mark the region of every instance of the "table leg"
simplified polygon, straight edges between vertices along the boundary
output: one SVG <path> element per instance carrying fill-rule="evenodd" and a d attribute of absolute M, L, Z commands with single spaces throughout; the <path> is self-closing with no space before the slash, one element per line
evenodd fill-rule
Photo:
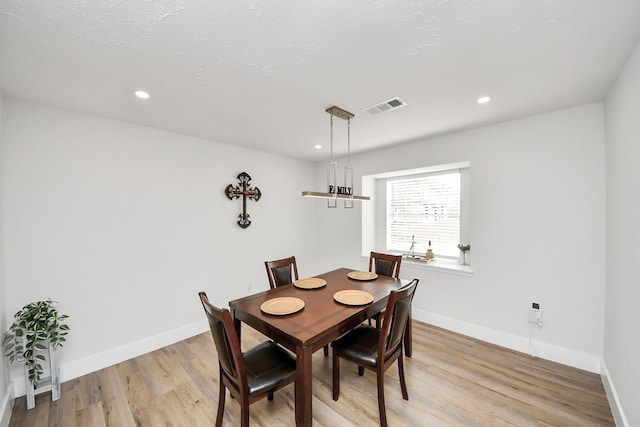
<path fill-rule="evenodd" d="M 238 338 L 238 339 L 241 344 L 241 321 L 234 316 L 234 324 Z"/>
<path fill-rule="evenodd" d="M 297 361 L 295 387 L 295 415 L 297 427 L 312 427 L 312 353 L 311 348 L 296 347 L 296 353 Z"/>

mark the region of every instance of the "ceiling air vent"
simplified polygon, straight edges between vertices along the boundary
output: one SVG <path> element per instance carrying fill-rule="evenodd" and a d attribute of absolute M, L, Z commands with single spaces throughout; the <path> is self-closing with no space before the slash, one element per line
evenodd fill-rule
<path fill-rule="evenodd" d="M 393 110 L 402 107 L 406 105 L 404 101 L 398 97 L 396 97 L 385 101 L 371 106 L 365 109 L 368 112 L 372 115 Z"/>

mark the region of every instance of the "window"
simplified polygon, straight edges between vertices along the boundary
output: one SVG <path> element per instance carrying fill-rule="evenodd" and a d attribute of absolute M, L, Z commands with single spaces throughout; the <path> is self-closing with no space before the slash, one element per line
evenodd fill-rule
<path fill-rule="evenodd" d="M 461 242 L 460 237 L 460 170 L 441 173 L 395 178 L 387 180 L 387 217 L 386 234 L 387 250 L 395 252 L 407 252 L 415 240 L 414 251 L 418 254 L 423 254 L 427 252 L 429 241 L 433 250 L 440 256 L 447 256 L 456 257 L 458 253 L 457 244 Z"/>
<path fill-rule="evenodd" d="M 470 228 L 470 161 L 406 170 L 388 172 L 362 177 L 363 193 L 373 194 L 372 203 L 362 204 L 362 254 L 367 257 L 372 250 L 384 252 L 407 254 L 415 240 L 414 251 L 416 255 L 425 256 L 429 241 L 437 260 L 448 259 L 457 260 L 459 256 L 458 243 L 469 244 Z"/>

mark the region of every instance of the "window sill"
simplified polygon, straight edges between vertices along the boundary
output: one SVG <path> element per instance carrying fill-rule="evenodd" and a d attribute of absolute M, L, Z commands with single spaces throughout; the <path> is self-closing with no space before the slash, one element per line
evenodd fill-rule
<path fill-rule="evenodd" d="M 474 271 L 470 265 L 462 265 L 457 262 L 457 260 L 445 259 L 435 259 L 428 263 L 423 260 L 419 259 L 403 258 L 402 265 L 409 265 L 413 268 L 430 271 L 434 271 L 451 274 L 466 276 L 474 276 Z"/>

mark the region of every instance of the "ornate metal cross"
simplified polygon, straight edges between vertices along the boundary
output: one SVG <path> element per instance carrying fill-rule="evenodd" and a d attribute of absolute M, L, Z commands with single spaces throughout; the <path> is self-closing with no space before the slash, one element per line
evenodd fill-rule
<path fill-rule="evenodd" d="M 248 197 L 251 200 L 258 201 L 261 196 L 261 192 L 258 187 L 251 188 L 249 182 L 251 181 L 251 177 L 245 172 L 241 172 L 237 177 L 239 181 L 237 187 L 230 184 L 226 187 L 225 192 L 226 195 L 229 200 L 238 199 L 241 195 L 243 199 L 243 212 L 238 215 L 238 225 L 243 228 L 247 228 L 251 223 L 249 214 L 247 212 L 246 201 Z"/>

